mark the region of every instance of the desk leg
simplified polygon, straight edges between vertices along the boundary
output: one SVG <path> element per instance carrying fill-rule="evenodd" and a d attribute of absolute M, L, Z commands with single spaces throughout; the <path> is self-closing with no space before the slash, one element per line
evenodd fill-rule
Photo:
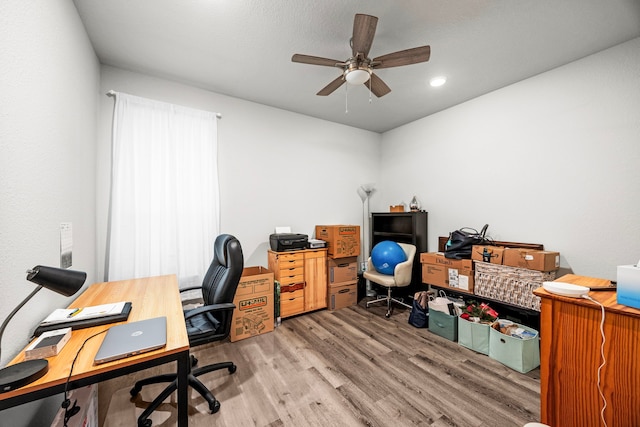
<path fill-rule="evenodd" d="M 177 361 L 177 399 L 178 407 L 178 427 L 188 427 L 188 377 L 190 366 L 190 361 L 189 352 L 187 351 L 182 353 Z"/>

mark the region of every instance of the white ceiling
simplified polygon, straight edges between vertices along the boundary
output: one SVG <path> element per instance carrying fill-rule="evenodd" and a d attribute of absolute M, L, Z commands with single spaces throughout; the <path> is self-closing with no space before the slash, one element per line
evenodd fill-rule
<path fill-rule="evenodd" d="M 219 93 L 376 132 L 383 132 L 412 121 L 631 39 L 640 36 L 640 0 L 279 0 L 73 0 L 100 60 L 104 64 L 178 81 Z M 425 45 L 431 45 L 431 58 L 429 62 L 375 71 L 393 91 L 383 97 L 370 99 L 367 87 L 344 85 L 327 97 L 315 96 L 317 92 L 340 74 L 340 69 L 290 62 L 294 52 L 345 61 L 350 55 L 349 41 L 356 12 L 379 17 L 376 33 L 370 53 L 371 58 L 400 50 Z M 428 85 L 429 78 L 444 74 L 448 80 L 443 87 L 433 88 Z"/>

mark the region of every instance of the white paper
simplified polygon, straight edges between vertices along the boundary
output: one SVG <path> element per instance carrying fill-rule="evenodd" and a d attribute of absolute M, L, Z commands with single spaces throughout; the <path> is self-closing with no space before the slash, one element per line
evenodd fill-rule
<path fill-rule="evenodd" d="M 276 234 L 291 233 L 291 228 L 288 226 L 276 226 L 275 228 L 275 232 Z"/>

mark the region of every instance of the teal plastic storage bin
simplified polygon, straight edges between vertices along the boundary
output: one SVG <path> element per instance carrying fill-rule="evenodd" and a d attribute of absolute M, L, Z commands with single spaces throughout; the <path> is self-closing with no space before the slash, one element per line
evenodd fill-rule
<path fill-rule="evenodd" d="M 533 338 L 524 339 L 507 335 L 502 333 L 494 328 L 490 328 L 489 356 L 507 366 L 519 372 L 524 373 L 531 371 L 540 365 L 540 355 L 539 336 L 538 331 L 522 325 L 516 325 L 530 333 Z"/>
<path fill-rule="evenodd" d="M 457 322 L 458 326 L 458 343 L 463 346 L 479 353 L 487 355 L 489 354 L 490 337 L 490 325 L 485 323 L 478 323 L 459 318 Z"/>
<path fill-rule="evenodd" d="M 458 338 L 458 326 L 457 328 L 458 316 L 450 315 L 440 311 L 429 309 L 429 330 L 434 333 L 445 338 L 455 342 Z"/>

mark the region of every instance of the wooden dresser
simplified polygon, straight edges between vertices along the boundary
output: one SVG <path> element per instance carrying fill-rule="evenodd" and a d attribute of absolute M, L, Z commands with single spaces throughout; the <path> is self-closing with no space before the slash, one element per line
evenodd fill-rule
<path fill-rule="evenodd" d="M 581 298 L 571 298 L 555 295 L 540 288 L 533 292 L 541 298 L 540 336 L 541 340 L 541 422 L 551 426 L 574 427 L 603 425 L 601 419 L 602 399 L 598 391 L 598 369 L 601 364 L 601 307 L 594 302 Z M 605 305 L 605 320 L 604 327 L 606 364 L 601 372 L 601 385 L 607 404 L 604 414 L 608 426 L 640 426 L 640 310 L 617 304 L 615 291 L 590 291 L 589 296 Z M 608 285 L 610 281 L 569 274 L 555 280 L 590 287 Z"/>
<path fill-rule="evenodd" d="M 274 272 L 275 279 L 279 281 L 281 286 L 280 307 L 280 314 L 282 318 L 320 309 L 327 307 L 327 249 L 308 249 L 285 252 L 268 251 L 268 268 Z"/>

